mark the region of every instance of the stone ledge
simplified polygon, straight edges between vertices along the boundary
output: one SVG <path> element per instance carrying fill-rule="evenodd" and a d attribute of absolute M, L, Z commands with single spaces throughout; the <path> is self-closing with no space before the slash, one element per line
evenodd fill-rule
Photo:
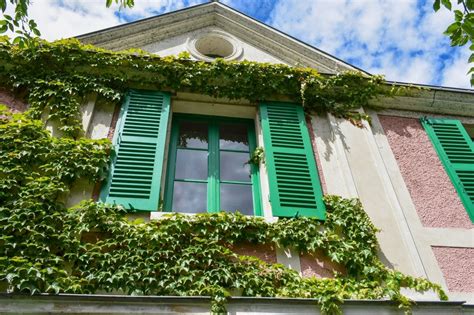
<path fill-rule="evenodd" d="M 70 294 L 48 295 L 34 295 L 0 294 L 0 314 L 128 314 L 132 313 L 139 314 L 209 314 L 211 297 L 144 296 L 112 295 L 80 295 Z M 229 314 L 293 314 L 297 313 L 304 314 L 321 314 L 316 304 L 318 299 L 280 298 L 243 297 L 233 297 L 226 303 Z M 342 306 L 343 314 L 404 314 L 393 301 L 386 300 L 345 300 Z M 458 301 L 448 302 L 426 301 L 418 301 L 413 307 L 413 314 L 433 315 L 438 314 L 474 314 L 474 307 Z"/>

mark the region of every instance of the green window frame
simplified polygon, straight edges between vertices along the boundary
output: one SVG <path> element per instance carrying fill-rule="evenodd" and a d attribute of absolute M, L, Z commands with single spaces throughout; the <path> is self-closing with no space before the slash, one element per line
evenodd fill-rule
<path fill-rule="evenodd" d="M 422 118 L 421 122 L 427 133 L 446 171 L 464 206 L 472 222 L 474 222 L 474 144 L 470 136 L 460 121 L 453 119 L 440 119 Z"/>
<path fill-rule="evenodd" d="M 253 202 L 253 215 L 258 216 L 262 216 L 261 198 L 259 179 L 259 167 L 250 163 L 250 181 L 246 182 L 245 181 L 225 180 L 221 178 L 220 165 L 221 165 L 220 156 L 221 152 L 248 153 L 248 160 L 256 147 L 256 138 L 254 121 L 250 119 L 195 115 L 185 114 L 173 114 L 168 156 L 168 160 L 163 210 L 167 212 L 175 211 L 182 212 L 178 209 L 174 209 L 173 204 L 174 186 L 175 182 L 206 184 L 207 190 L 207 212 L 214 213 L 223 210 L 233 211 L 238 209 L 221 209 L 220 190 L 222 184 L 241 185 L 251 186 Z M 176 179 L 177 154 L 179 149 L 184 150 L 207 152 L 207 177 L 202 179 L 189 179 L 184 178 Z M 207 148 L 184 148 L 179 145 L 180 126 L 185 122 L 194 122 L 205 123 L 208 128 L 208 143 Z M 219 133 L 219 124 L 234 124 L 245 125 L 247 128 L 248 150 L 230 149 L 226 149 L 220 148 L 219 142 L 220 138 Z"/>

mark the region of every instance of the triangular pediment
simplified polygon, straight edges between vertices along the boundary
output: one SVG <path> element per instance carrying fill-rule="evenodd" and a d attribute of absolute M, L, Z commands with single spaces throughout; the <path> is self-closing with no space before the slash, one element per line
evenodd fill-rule
<path fill-rule="evenodd" d="M 76 37 L 82 42 L 117 51 L 132 48 L 141 48 L 152 53 L 164 56 L 192 50 L 190 42 L 208 32 L 220 33 L 237 42 L 241 51 L 239 55 L 231 59 L 275 63 L 282 63 L 293 66 L 298 65 L 314 68 L 323 73 L 333 74 L 346 70 L 361 70 L 326 53 L 291 37 L 229 7 L 217 2 L 212 2 L 181 10 L 106 29 Z"/>
<path fill-rule="evenodd" d="M 231 43 L 232 47 L 231 49 L 234 54 L 229 60 L 236 60 L 240 61 L 245 60 L 261 62 L 285 64 L 285 61 L 258 47 L 248 43 L 248 42 L 232 34 L 214 26 L 210 26 L 199 29 L 161 40 L 139 47 L 144 50 L 162 56 L 177 55 L 181 52 L 186 51 L 190 53 L 192 58 L 198 60 L 206 60 L 205 56 L 203 57 L 196 49 L 196 40 L 209 38 L 213 36 L 218 39 L 223 38 L 226 43 Z M 212 61 L 210 57 L 207 61 Z M 207 44 L 211 45 L 214 43 L 209 43 Z"/>

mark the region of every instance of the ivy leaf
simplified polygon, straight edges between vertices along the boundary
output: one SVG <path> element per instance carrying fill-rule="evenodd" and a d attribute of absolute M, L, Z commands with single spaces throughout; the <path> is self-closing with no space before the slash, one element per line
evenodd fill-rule
<path fill-rule="evenodd" d="M 457 22 L 461 22 L 463 18 L 463 14 L 460 10 L 456 10 L 454 11 L 455 17 L 455 21 Z"/>
<path fill-rule="evenodd" d="M 449 0 L 441 0 L 441 2 L 445 8 L 448 8 L 446 9 L 451 10 L 452 6 L 451 1 Z"/>
<path fill-rule="evenodd" d="M 461 25 L 462 30 L 469 36 L 472 38 L 474 38 L 474 28 L 472 23 L 468 21 L 467 21 Z"/>
<path fill-rule="evenodd" d="M 444 33 L 446 35 L 451 35 L 459 30 L 461 26 L 461 23 L 459 22 L 455 22 L 448 26 L 448 27 Z"/>
<path fill-rule="evenodd" d="M 465 3 L 467 8 L 469 9 L 467 10 L 474 10 L 474 0 L 467 0 L 463 3 Z"/>

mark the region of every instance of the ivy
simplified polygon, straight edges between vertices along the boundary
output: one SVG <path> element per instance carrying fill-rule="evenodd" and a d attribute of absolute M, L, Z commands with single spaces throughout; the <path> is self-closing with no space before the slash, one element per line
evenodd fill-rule
<path fill-rule="evenodd" d="M 107 171 L 108 156 L 111 146 L 108 140 L 53 138 L 44 129 L 42 123 L 23 114 L 11 114 L 3 109 L 0 114 L 0 281 L 5 283 L 9 292 L 50 293 L 93 293 L 106 290 L 127 294 L 146 295 L 212 296 L 212 312 L 225 311 L 225 301 L 234 291 L 246 296 L 316 298 L 324 314 L 340 313 L 339 305 L 346 299 L 373 299 L 390 298 L 409 311 L 410 301 L 399 291 L 404 286 L 420 291 L 435 290 L 443 300 L 447 298 L 439 286 L 424 279 L 411 277 L 385 267 L 378 258 L 377 230 L 365 213 L 359 200 L 330 196 L 324 196 L 328 217 L 324 223 L 312 218 L 281 219 L 271 224 L 261 218 L 223 212 L 190 216 L 173 213 L 152 222 L 128 221 L 124 208 L 88 201 L 68 209 L 62 203 L 70 185 L 79 178 L 87 178 L 94 182 L 102 179 Z M 331 279 L 310 277 L 304 278 L 296 272 L 278 264 L 266 263 L 254 257 L 238 255 L 230 248 L 241 243 L 276 245 L 282 247 L 292 247 L 301 253 L 322 253 L 332 261 L 345 267 L 345 271 Z"/>
<path fill-rule="evenodd" d="M 229 62 L 219 59 L 212 63 L 192 61 L 186 53 L 176 57 L 160 57 L 137 49 L 121 52 L 112 52 L 89 45 L 84 45 L 74 39 L 62 40 L 51 43 L 39 40 L 27 48 L 21 48 L 10 43 L 5 38 L 0 44 L 0 79 L 7 84 L 17 89 L 26 90 L 27 100 L 31 107 L 31 117 L 37 119 L 46 111 L 47 118 L 58 122 L 61 128 L 67 135 L 76 136 L 80 135 L 79 113 L 81 101 L 93 92 L 109 101 L 118 102 L 129 87 L 146 88 L 171 91 L 187 91 L 217 97 L 233 99 L 245 99 L 255 102 L 261 100 L 271 100 L 279 95 L 304 104 L 308 111 L 326 111 L 341 117 L 347 117 L 355 122 L 368 117 L 356 111 L 362 106 L 368 106 L 368 101 L 380 95 L 386 95 L 390 93 L 380 76 L 367 76 L 357 72 L 347 72 L 331 76 L 323 75 L 311 68 L 302 68 L 283 65 L 245 61 L 239 62 Z"/>
<path fill-rule="evenodd" d="M 261 164 L 265 164 L 265 153 L 263 147 L 258 147 L 252 152 L 251 157 L 246 163 L 247 164 L 252 164 L 258 166 Z"/>
<path fill-rule="evenodd" d="M 108 140 L 81 139 L 80 108 L 84 98 L 93 93 L 108 101 L 118 102 L 129 87 L 191 92 L 230 99 L 270 100 L 278 94 L 303 103 L 307 111 L 326 111 L 358 123 L 365 117 L 356 111 L 374 97 L 387 94 L 381 77 L 369 77 L 353 72 L 330 76 L 321 75 L 313 69 L 249 62 L 227 62 L 219 59 L 211 63 L 191 61 L 187 55 L 161 58 L 139 50 L 113 52 L 82 44 L 75 40 L 65 40 L 52 43 L 39 40 L 27 49 L 12 45 L 7 40 L 0 43 L 0 79 L 24 95 L 30 106 L 26 114 L 11 114 L 0 108 L 0 280 L 6 282 L 9 292 L 92 293 L 102 290 L 134 294 L 179 295 L 208 295 L 213 298 L 212 311 L 223 312 L 226 299 L 232 292 L 239 291 L 244 296 L 293 297 L 317 298 L 323 312 L 336 313 L 344 299 L 371 299 L 390 298 L 408 309 L 410 301 L 399 292 L 401 287 L 437 291 L 442 299 L 447 298 L 440 287 L 424 279 L 417 279 L 384 267 L 377 255 L 376 229 L 371 223 L 358 200 L 329 196 L 324 198 L 328 211 L 327 219 L 324 223 L 310 218 L 282 219 L 274 223 L 269 223 L 260 218 L 228 213 L 207 214 L 188 216 L 173 214 L 152 222 L 129 222 L 123 208 L 86 201 L 70 210 L 61 202 L 66 198 L 70 185 L 81 177 L 97 183 L 106 175 L 111 145 Z M 323 253 L 333 262 L 345 266 L 345 272 L 332 279 L 305 278 L 281 265 L 266 263 L 254 257 L 237 255 L 230 248 L 241 243 L 272 244 L 282 247 L 293 247 L 301 253 Z M 45 118 L 57 123 L 60 129 L 71 138 L 52 138 L 38 119 Z M 258 148 L 249 163 L 264 163 L 264 151 Z"/>

